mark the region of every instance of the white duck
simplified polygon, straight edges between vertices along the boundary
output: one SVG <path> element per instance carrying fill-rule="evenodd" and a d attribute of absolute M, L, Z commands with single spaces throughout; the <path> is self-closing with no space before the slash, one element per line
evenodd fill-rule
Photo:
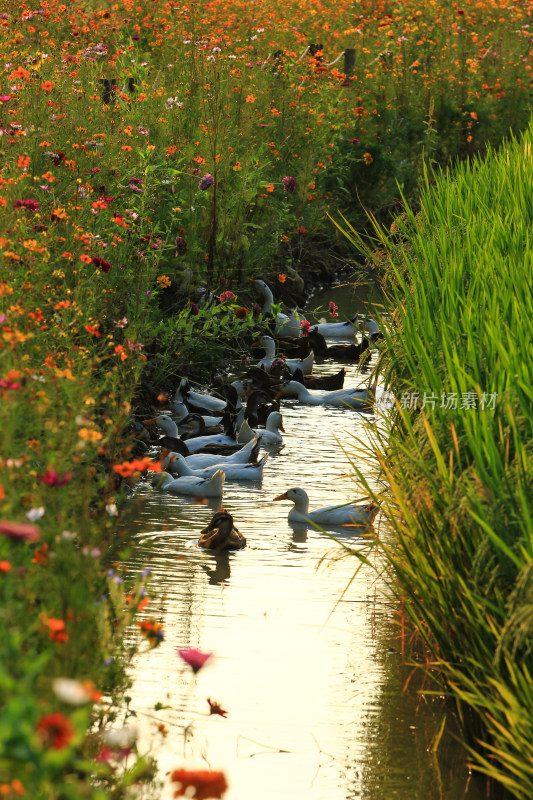
<path fill-rule="evenodd" d="M 351 321 L 334 323 L 324 322 L 320 322 L 319 324 L 312 326 L 314 330 L 317 330 L 322 336 L 330 338 L 336 338 L 349 337 L 355 334 L 359 328 L 358 314 L 355 314 Z"/>
<path fill-rule="evenodd" d="M 252 429 L 249 425 L 247 420 L 244 420 L 238 432 L 237 439 L 238 442 L 249 442 L 256 438 L 264 445 L 276 445 L 282 443 L 283 439 L 279 431 L 285 432 L 283 427 L 282 416 L 280 412 L 275 411 L 270 413 L 266 421 L 266 425 L 265 429 Z"/>
<path fill-rule="evenodd" d="M 273 501 L 289 500 L 295 504 L 288 514 L 288 522 L 299 523 L 315 523 L 321 527 L 334 526 L 351 526 L 366 527 L 372 523 L 379 510 L 379 506 L 373 503 L 364 506 L 342 505 L 325 507 L 309 512 L 309 498 L 305 490 L 301 488 L 292 488 L 283 494 L 276 497 Z"/>
<path fill-rule="evenodd" d="M 378 338 L 382 338 L 383 336 L 382 332 L 378 325 L 373 318 L 365 317 L 363 321 L 358 319 L 359 315 L 356 315 L 357 323 L 359 330 L 365 330 L 368 334 L 368 338 L 372 341 Z"/>
<path fill-rule="evenodd" d="M 298 338 L 301 336 L 301 323 L 306 320 L 305 316 L 294 310 L 289 316 L 282 313 L 276 314 L 276 322 L 275 331 L 276 335 Z M 254 280 L 253 283 L 257 288 L 263 301 L 262 312 L 268 314 L 272 314 L 272 305 L 274 301 L 273 293 L 268 285 L 263 280 Z"/>
<path fill-rule="evenodd" d="M 227 480 L 262 480 L 264 467 L 268 458 L 268 453 L 258 462 L 253 464 L 232 464 L 222 463 L 200 469 L 192 469 L 185 458 L 179 454 L 176 454 L 175 468 L 180 476 L 208 477 L 214 475 L 217 471 L 222 470 Z"/>
<path fill-rule="evenodd" d="M 176 395 L 174 400 L 170 401 L 169 405 L 179 427 L 190 413 L 188 407 L 181 401 L 176 400 Z M 222 416 L 210 416 L 202 415 L 206 427 L 214 426 L 220 424 L 223 418 Z"/>
<path fill-rule="evenodd" d="M 269 373 L 276 358 L 276 342 L 272 337 L 265 335 L 260 338 L 259 342 L 267 354 L 257 365 L 257 367 L 264 369 Z M 303 360 L 295 359 L 284 359 L 284 363 L 292 374 L 297 369 L 301 369 L 304 375 L 311 374 L 314 360 L 314 354 L 312 350 Z"/>
<path fill-rule="evenodd" d="M 188 466 L 194 470 L 202 469 L 217 464 L 221 466 L 228 464 L 237 465 L 242 465 L 249 462 L 252 453 L 257 443 L 257 439 L 254 436 L 247 444 L 234 454 L 226 456 L 216 454 L 200 453 L 185 456 L 185 460 Z M 161 460 L 161 464 L 162 468 L 172 473 L 175 471 L 174 464 L 176 460 L 177 453 L 171 452 Z"/>
<path fill-rule="evenodd" d="M 223 412 L 227 405 L 227 400 L 205 394 L 197 393 L 187 388 L 187 397 L 193 404 L 214 412 Z M 230 384 L 236 389 L 238 398 L 236 407 L 238 410 L 241 406 L 241 398 L 245 395 L 247 388 L 242 381 L 235 381 Z M 182 379 L 180 385 L 176 391 L 173 402 L 178 404 L 184 401 L 182 389 L 187 383 L 186 379 Z"/>
<path fill-rule="evenodd" d="M 376 385 L 370 389 L 365 388 L 347 389 L 343 389 L 329 392 L 321 391 L 309 392 L 304 385 L 293 380 L 281 386 L 280 391 L 282 395 L 290 397 L 296 396 L 301 403 L 309 405 L 330 405 L 350 408 L 356 410 L 370 410 L 374 404 Z"/>
<path fill-rule="evenodd" d="M 200 436 L 188 439 L 186 444 L 191 454 L 195 452 L 199 449 L 206 445 L 215 444 L 236 444 L 236 440 L 225 433 L 210 435 Z M 157 426 L 162 430 L 165 435 L 170 437 L 179 438 L 178 426 L 170 416 L 166 415 L 158 415 L 155 419 Z"/>
<path fill-rule="evenodd" d="M 218 469 L 212 476 L 206 477 L 186 476 L 175 478 L 167 472 L 162 472 L 157 474 L 152 481 L 153 486 L 166 493 L 191 496 L 212 497 L 218 497 L 222 495 L 223 486 L 225 479 L 225 474 L 222 469 Z"/>

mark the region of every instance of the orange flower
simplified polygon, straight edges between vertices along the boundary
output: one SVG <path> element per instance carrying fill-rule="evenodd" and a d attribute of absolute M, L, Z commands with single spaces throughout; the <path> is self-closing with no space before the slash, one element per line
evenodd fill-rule
<path fill-rule="evenodd" d="M 97 328 L 93 326 L 89 325 L 85 325 L 85 330 L 90 334 L 96 337 L 98 337 L 101 335 Z"/>
<path fill-rule="evenodd" d="M 4 573 L 9 572 L 12 568 L 12 566 L 10 562 L 5 560 L 1 560 L 3 561 L 0 561 L 0 572 Z"/>
<path fill-rule="evenodd" d="M 85 263 L 90 263 L 92 262 L 92 258 L 89 256 L 85 254 L 83 254 L 80 256 L 80 260 Z"/>
<path fill-rule="evenodd" d="M 121 150 L 129 152 L 132 150 L 132 147 L 128 145 L 126 145 L 121 147 Z"/>
<path fill-rule="evenodd" d="M 265 186 L 267 192 L 272 193 L 274 190 L 274 184 L 270 183 L 271 184 L 267 184 L 266 188 Z"/>
<path fill-rule="evenodd" d="M 55 85 L 55 83 L 51 83 L 50 81 L 46 81 L 41 84 L 41 88 L 45 91 L 50 92 L 53 88 Z"/>
<path fill-rule="evenodd" d="M 280 283 L 284 283 L 286 280 L 286 276 L 282 273 L 281 272 L 278 276 L 278 280 Z"/>
<path fill-rule="evenodd" d="M 363 159 L 364 163 L 368 165 L 372 163 L 374 159 L 373 158 L 371 154 L 367 152 L 363 154 Z"/>
<path fill-rule="evenodd" d="M 253 103 L 255 102 L 255 98 L 253 94 L 249 94 L 248 96 L 247 94 L 246 100 L 245 98 L 246 103 Z"/>

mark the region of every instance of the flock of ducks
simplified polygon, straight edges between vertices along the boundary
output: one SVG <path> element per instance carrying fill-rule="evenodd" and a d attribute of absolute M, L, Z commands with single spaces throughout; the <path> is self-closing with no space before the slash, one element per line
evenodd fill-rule
<path fill-rule="evenodd" d="M 279 401 L 283 398 L 296 398 L 301 404 L 341 407 L 366 412 L 373 408 L 377 382 L 371 387 L 343 388 L 345 369 L 333 376 L 311 376 L 315 358 L 333 358 L 347 362 L 358 362 L 374 340 L 383 334 L 373 319 L 360 320 L 357 314 L 347 323 L 321 323 L 314 326 L 307 337 L 301 337 L 303 316 L 295 310 L 290 315 L 278 313 L 272 320 L 276 339 L 265 333 L 255 345 L 262 347 L 265 354 L 244 378 L 222 386 L 212 395 L 194 392 L 186 379 L 182 380 L 166 410 L 144 424 L 155 423 L 162 434 L 157 442 L 161 447 L 160 459 L 162 471 L 154 475 L 152 486 L 169 495 L 221 498 L 225 481 L 261 481 L 269 456 L 267 451 L 259 458 L 260 448 L 279 447 L 283 442 L 284 427 Z M 276 497 L 275 501 L 289 500 L 294 504 L 287 514 L 289 523 L 315 524 L 325 528 L 340 526 L 366 527 L 372 524 L 379 510 L 377 504 L 329 506 L 309 512 L 309 497 L 303 488 L 295 487 Z M 231 514 L 223 508 L 215 513 L 208 526 L 201 531 L 198 546 L 217 553 L 246 547 L 246 539 L 235 526 Z M 263 314 L 270 315 L 274 296 L 265 281 L 258 280 L 253 283 L 263 297 Z M 328 346 L 324 337 L 336 339 L 352 335 L 361 329 L 367 334 L 360 344 L 336 343 Z"/>

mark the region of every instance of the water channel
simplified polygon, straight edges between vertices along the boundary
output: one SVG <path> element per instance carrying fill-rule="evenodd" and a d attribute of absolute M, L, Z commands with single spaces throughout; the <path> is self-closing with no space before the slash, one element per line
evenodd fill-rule
<path fill-rule="evenodd" d="M 147 483 L 138 489 L 139 515 L 136 523 L 137 567 L 151 565 L 153 593 L 159 600 L 148 609 L 165 624 L 165 643 L 137 659 L 132 672 L 131 706 L 138 714 L 141 750 L 153 747 L 163 784 L 156 797 L 171 798 L 174 792 L 165 773 L 178 767 L 223 769 L 230 785 L 224 800 L 351 800 L 358 797 L 367 800 L 480 800 L 487 797 L 485 781 L 469 773 L 462 748 L 446 733 L 435 755 L 430 749 L 444 713 L 452 718 L 441 699 L 419 693 L 420 681 L 408 680 L 412 670 L 401 653 L 400 629 L 377 568 L 361 567 L 354 555 L 341 557 L 342 547 L 316 530 L 293 530 L 286 521 L 290 504 L 271 500 L 295 485 L 307 489 L 313 507 L 358 500 L 364 496 L 348 461 L 352 436 L 366 440 L 375 416 L 342 409 L 304 406 L 285 400 L 282 406 L 285 431 L 283 447 L 271 450 L 262 485 L 225 482 L 223 502 L 248 540 L 247 548 L 224 559 L 198 549 L 195 540 L 220 503 L 208 500 L 207 506 L 153 491 Z M 341 319 L 367 309 L 368 295 L 343 286 L 315 296 L 308 306 L 326 308 L 332 298 L 340 308 Z M 191 647 L 214 655 L 194 681 L 176 650 Z M 358 386 L 366 379 L 348 364 L 345 387 Z M 209 716 L 207 698 L 219 702 L 229 716 Z M 357 548 L 366 548 L 365 539 L 343 532 L 343 539 Z M 321 374 L 337 372 L 339 365 L 330 361 L 314 369 Z M 384 519 L 374 521 L 382 539 L 388 535 Z M 168 733 L 163 739 L 157 723 L 165 723 Z M 155 711 L 157 702 L 170 708 Z"/>

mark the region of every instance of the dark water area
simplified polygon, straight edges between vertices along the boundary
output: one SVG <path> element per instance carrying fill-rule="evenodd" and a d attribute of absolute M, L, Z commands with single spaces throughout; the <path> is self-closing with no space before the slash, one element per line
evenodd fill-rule
<path fill-rule="evenodd" d="M 285 431 L 282 447 L 270 449 L 262 485 L 226 482 L 222 501 L 249 542 L 245 550 L 223 557 L 210 554 L 196 547 L 198 535 L 220 503 L 217 499 L 201 506 L 188 499 L 164 495 L 143 483 L 133 501 L 139 509 L 134 529 L 139 548 L 133 568 L 151 565 L 153 593 L 159 600 L 145 612 L 165 623 L 165 641 L 160 647 L 138 657 L 132 669 L 131 707 L 138 713 L 141 749 L 154 748 L 162 784 L 156 795 L 164 800 L 174 795 L 166 773 L 178 767 L 223 769 L 230 785 L 224 800 L 351 800 L 358 797 L 367 800 L 487 800 L 485 780 L 470 774 L 463 750 L 453 737 L 452 712 L 442 698 L 433 697 L 421 679 L 411 674 L 408 643 L 402 641 L 398 613 L 387 592 L 379 550 L 370 555 L 371 564 L 364 566 L 328 536 L 312 529 L 290 527 L 286 517 L 291 504 L 271 501 L 291 487 L 302 486 L 310 496 L 311 508 L 361 500 L 365 494 L 355 478 L 350 460 L 358 457 L 352 444 L 370 440 L 376 416 L 339 408 L 301 406 L 295 401 L 285 401 L 282 408 Z M 326 317 L 330 299 L 338 305 L 340 320 L 379 302 L 377 294 L 345 286 L 315 295 L 309 302 L 309 310 L 321 304 Z M 177 654 L 177 650 L 190 647 L 214 654 L 194 681 Z M 369 554 L 366 537 L 342 532 L 342 543 Z M 349 365 L 345 387 L 360 386 L 368 378 Z M 219 702 L 229 716 L 209 716 L 207 698 Z M 389 536 L 386 520 L 378 517 L 373 526 L 383 541 Z M 337 372 L 339 364 L 330 361 L 314 369 L 321 374 Z M 448 722 L 435 754 L 432 749 L 445 714 Z M 165 738 L 157 728 L 161 722 L 167 727 Z M 169 707 L 155 710 L 157 702 Z"/>

